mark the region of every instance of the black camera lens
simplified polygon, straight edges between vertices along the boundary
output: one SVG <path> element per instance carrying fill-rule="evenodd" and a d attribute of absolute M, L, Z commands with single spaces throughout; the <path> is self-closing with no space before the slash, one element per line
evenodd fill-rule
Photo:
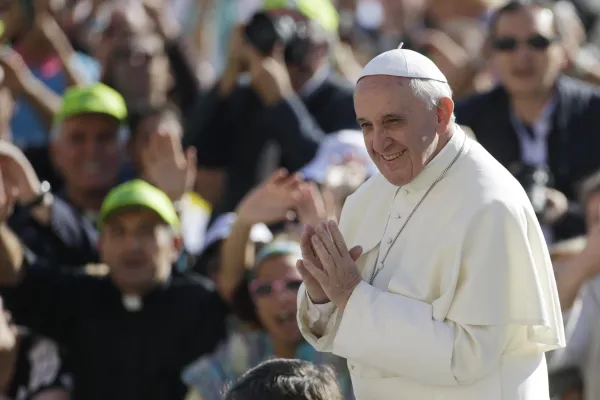
<path fill-rule="evenodd" d="M 275 45 L 279 39 L 279 36 L 273 21 L 267 13 L 262 12 L 254 15 L 250 22 L 245 26 L 245 34 L 248 42 L 260 52 L 264 56 L 269 55 L 273 50 Z"/>

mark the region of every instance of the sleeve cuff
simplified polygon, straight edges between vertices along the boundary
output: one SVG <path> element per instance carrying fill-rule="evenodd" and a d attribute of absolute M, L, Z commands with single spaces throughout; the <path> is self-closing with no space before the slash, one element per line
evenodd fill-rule
<path fill-rule="evenodd" d="M 298 310 L 297 319 L 298 325 L 303 336 L 317 351 L 324 352 L 331 352 L 331 344 L 341 316 L 337 307 L 331 303 L 327 303 L 322 305 L 316 305 L 311 302 L 303 283 L 298 293 Z M 326 314 L 329 310 L 332 312 Z"/>
<path fill-rule="evenodd" d="M 308 322 L 311 328 L 321 319 L 328 319 L 334 312 L 336 308 L 334 303 L 330 302 L 322 304 L 314 304 L 310 298 L 307 292 L 305 295 L 307 300 L 307 312 Z"/>

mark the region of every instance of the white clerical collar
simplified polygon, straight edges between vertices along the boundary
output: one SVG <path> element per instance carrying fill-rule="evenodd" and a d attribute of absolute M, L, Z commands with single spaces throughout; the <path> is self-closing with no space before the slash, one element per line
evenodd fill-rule
<path fill-rule="evenodd" d="M 142 309 L 143 305 L 143 301 L 141 297 L 142 296 L 134 295 L 124 295 L 122 298 L 123 305 L 126 310 L 130 312 L 134 312 L 139 311 Z"/>
<path fill-rule="evenodd" d="M 442 173 L 454 159 L 462 147 L 465 140 L 469 140 L 466 135 L 456 123 L 454 132 L 450 140 L 442 149 L 425 167 L 413 180 L 404 186 L 404 188 L 413 191 L 427 190 L 433 183 Z M 468 150 L 469 142 L 467 142 L 463 151 L 463 155 Z"/>

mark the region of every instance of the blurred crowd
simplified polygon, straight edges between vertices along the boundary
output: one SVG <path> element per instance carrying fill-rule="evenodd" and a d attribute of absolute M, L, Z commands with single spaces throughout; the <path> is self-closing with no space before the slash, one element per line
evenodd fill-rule
<path fill-rule="evenodd" d="M 0 397 L 12 400 L 114 399 L 217 400 L 241 377 L 234 399 L 244 399 L 242 383 L 267 372 L 252 369 L 270 358 L 303 360 L 308 364 L 269 364 L 283 374 L 296 373 L 317 384 L 331 376 L 323 399 L 353 399 L 349 373 L 343 359 L 320 353 L 303 341 L 296 322 L 296 295 L 302 279 L 296 268 L 302 226 L 326 219 L 339 219 L 345 199 L 377 171 L 368 154 L 353 107 L 353 90 L 362 68 L 373 56 L 401 45 L 429 56 L 447 77 L 454 93 L 456 122 L 521 181 L 539 217 L 553 259 L 568 338 L 567 347 L 548 356 L 553 400 L 600 400 L 600 225 L 600 2 L 596 0 L 515 1 L 485 0 L 0 0 Z"/>

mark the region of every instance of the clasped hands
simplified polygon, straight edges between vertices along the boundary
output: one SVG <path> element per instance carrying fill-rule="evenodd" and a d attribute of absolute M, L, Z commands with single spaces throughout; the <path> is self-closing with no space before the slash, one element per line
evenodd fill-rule
<path fill-rule="evenodd" d="M 303 279 L 309 296 L 314 304 L 322 304 L 332 301 L 339 309 L 343 310 L 354 290 L 362 280 L 360 272 L 355 262 L 359 258 L 363 250 L 359 245 L 349 250 L 336 222 L 329 221 L 327 222 L 319 222 L 316 226 L 306 225 L 302 234 L 301 241 L 302 259 L 297 261 L 297 267 Z"/>

